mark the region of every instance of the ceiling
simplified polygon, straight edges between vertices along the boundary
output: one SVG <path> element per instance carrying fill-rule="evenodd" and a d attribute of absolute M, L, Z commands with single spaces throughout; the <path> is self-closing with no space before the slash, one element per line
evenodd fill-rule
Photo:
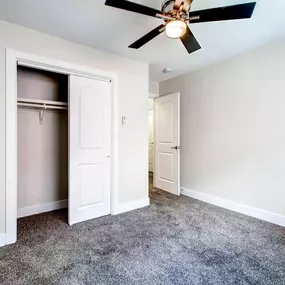
<path fill-rule="evenodd" d="M 202 47 L 199 51 L 189 55 L 179 40 L 170 40 L 163 34 L 138 50 L 128 49 L 128 45 L 161 24 L 161 20 L 105 6 L 103 0 L 50 0 L 46 1 L 36 0 L 0 0 L 0 19 L 63 38 L 78 43 L 150 63 L 150 78 L 154 81 L 162 81 L 169 78 L 219 61 L 254 49 L 258 47 L 274 41 L 285 36 L 285 0 L 257 0 L 257 4 L 252 18 L 248 20 L 240 20 L 224 22 L 204 23 L 189 25 L 192 31 Z M 243 3 L 253 1 L 243 0 L 194 0 L 191 10 L 197 10 Z M 159 9 L 163 0 L 134 0 L 132 1 Z M 172 68 L 173 72 L 169 74 L 165 74 L 161 71 L 166 67 Z"/>

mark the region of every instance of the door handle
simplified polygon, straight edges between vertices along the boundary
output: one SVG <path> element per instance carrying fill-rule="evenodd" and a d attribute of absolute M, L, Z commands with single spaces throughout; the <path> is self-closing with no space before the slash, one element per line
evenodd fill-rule
<path fill-rule="evenodd" d="M 171 147 L 171 149 L 175 149 L 176 150 L 180 149 L 180 146 L 173 146 L 175 147 Z"/>

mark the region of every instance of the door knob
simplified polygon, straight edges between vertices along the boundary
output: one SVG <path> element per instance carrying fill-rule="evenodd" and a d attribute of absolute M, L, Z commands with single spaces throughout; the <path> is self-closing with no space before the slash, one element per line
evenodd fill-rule
<path fill-rule="evenodd" d="M 175 147 L 171 147 L 171 149 L 175 149 L 176 150 L 180 149 L 180 146 L 173 146 Z"/>

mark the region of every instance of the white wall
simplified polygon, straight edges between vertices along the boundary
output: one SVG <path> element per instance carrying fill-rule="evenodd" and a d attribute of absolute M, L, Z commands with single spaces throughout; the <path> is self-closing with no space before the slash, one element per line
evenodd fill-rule
<path fill-rule="evenodd" d="M 150 93 L 159 94 L 159 83 L 154 81 L 150 81 L 149 84 L 149 91 Z"/>
<path fill-rule="evenodd" d="M 167 81 L 160 83 L 160 94 L 181 92 L 181 179 L 182 187 L 269 211 L 285 216 L 285 40 L 254 52 Z"/>
<path fill-rule="evenodd" d="M 148 111 L 149 77 L 148 64 L 143 63 L 131 60 L 90 48 L 34 31 L 15 25 L 0 21 L 0 133 L 0 234 L 5 232 L 5 48 L 10 48 L 51 58 L 76 64 L 117 73 L 119 78 L 119 118 L 123 115 L 127 117 L 127 124 L 124 126 L 119 126 L 119 192 L 119 202 L 122 204 L 142 199 L 147 199 L 148 195 L 148 148 L 147 143 L 148 139 Z"/>

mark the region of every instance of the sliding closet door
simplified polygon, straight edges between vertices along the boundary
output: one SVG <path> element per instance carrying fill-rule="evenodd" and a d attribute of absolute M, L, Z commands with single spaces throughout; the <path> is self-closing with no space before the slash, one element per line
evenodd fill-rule
<path fill-rule="evenodd" d="M 69 224 L 72 224 L 110 214 L 110 122 L 111 100 L 111 83 L 107 82 L 75 76 L 70 76 L 69 81 L 69 174 Z"/>

